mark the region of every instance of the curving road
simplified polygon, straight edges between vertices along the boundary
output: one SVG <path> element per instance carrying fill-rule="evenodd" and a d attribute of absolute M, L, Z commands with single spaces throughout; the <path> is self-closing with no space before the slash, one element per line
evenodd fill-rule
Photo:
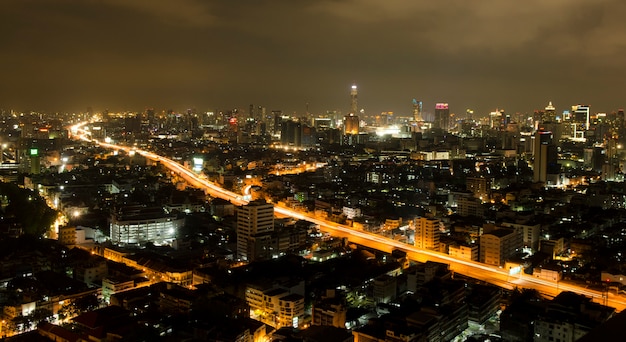
<path fill-rule="evenodd" d="M 317 218 L 310 214 L 281 206 L 275 205 L 275 212 L 287 216 L 312 222 L 318 225 L 322 231 L 328 232 L 335 236 L 348 238 L 352 242 L 389 253 L 394 249 L 405 251 L 410 259 L 421 262 L 431 261 L 449 264 L 453 272 L 477 279 L 505 288 L 511 289 L 515 287 L 531 288 L 549 296 L 554 296 L 563 291 L 572 291 L 592 298 L 597 302 L 613 307 L 620 311 L 626 308 L 626 298 L 612 293 L 605 293 L 565 283 L 545 280 L 521 273 L 512 275 L 504 269 L 472 261 L 453 258 L 447 254 L 422 249 L 375 234 L 354 229 L 348 226 Z M 72 131 L 77 138 L 95 143 L 103 147 L 118 150 L 137 153 L 147 158 L 161 163 L 177 174 L 192 186 L 204 189 L 206 193 L 214 197 L 225 199 L 237 205 L 244 205 L 249 202 L 241 195 L 227 190 L 214 183 L 200 177 L 193 171 L 170 159 L 148 151 L 140 150 L 130 147 L 111 144 L 90 139 L 81 128 L 85 123 L 72 126 Z"/>

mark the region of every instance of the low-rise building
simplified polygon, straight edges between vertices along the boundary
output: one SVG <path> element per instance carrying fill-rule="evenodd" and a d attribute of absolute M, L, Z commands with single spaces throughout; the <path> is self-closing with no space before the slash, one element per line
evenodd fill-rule
<path fill-rule="evenodd" d="M 459 244 L 450 245 L 448 250 L 448 254 L 452 257 L 458 259 L 475 261 L 479 261 L 479 246 L 476 244 L 467 245 Z"/>

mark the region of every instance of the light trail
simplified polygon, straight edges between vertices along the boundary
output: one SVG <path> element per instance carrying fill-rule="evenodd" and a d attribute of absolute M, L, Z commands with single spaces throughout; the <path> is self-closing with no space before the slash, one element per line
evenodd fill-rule
<path fill-rule="evenodd" d="M 614 307 L 619 311 L 626 309 L 626 298 L 610 293 L 604 293 L 567 283 L 550 281 L 523 274 L 512 274 L 501 268 L 484 264 L 474 261 L 453 258 L 447 254 L 417 248 L 413 246 L 369 232 L 356 230 L 348 226 L 325 220 L 319 219 L 310 214 L 276 205 L 274 209 L 275 213 L 315 223 L 324 231 L 339 236 L 348 238 L 352 242 L 386 252 L 398 249 L 406 252 L 410 259 L 422 262 L 431 261 L 447 263 L 454 272 L 510 289 L 517 286 L 525 288 L 533 288 L 546 295 L 554 296 L 563 291 L 572 291 L 592 298 L 597 302 Z M 89 138 L 81 128 L 84 123 L 72 127 L 72 132 L 81 132 L 76 135 L 83 140 L 93 142 L 102 147 L 129 152 L 133 151 L 149 159 L 160 162 L 193 186 L 204 189 L 207 194 L 230 201 L 237 205 L 244 205 L 250 202 L 241 195 L 225 189 L 214 183 L 201 178 L 193 171 L 170 159 L 148 151 L 97 141 Z"/>

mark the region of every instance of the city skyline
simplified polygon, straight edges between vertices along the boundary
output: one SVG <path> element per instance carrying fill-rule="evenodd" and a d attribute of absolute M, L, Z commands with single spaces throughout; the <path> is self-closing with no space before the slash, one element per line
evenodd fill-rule
<path fill-rule="evenodd" d="M 177 2 L 153 1 L 48 2 L 34 0 L 6 2 L 1 13 L 3 51 L 0 56 L 4 79 L 0 88 L 0 108 L 45 111 L 120 110 L 140 110 L 146 107 L 207 110 L 246 107 L 250 102 L 289 113 L 321 113 L 327 110 L 350 111 L 350 85 L 357 84 L 359 88 L 359 107 L 371 115 L 386 111 L 409 116 L 412 112 L 412 99 L 423 101 L 425 112 L 434 112 L 434 103 L 450 102 L 450 112 L 462 116 L 469 107 L 480 117 L 497 108 L 504 108 L 507 113 L 530 113 L 552 101 L 559 112 L 579 103 L 589 104 L 594 112 L 609 112 L 624 107 L 621 96 L 626 69 L 621 62 L 621 52 L 626 49 L 624 23 L 618 19 L 626 10 L 626 4 L 612 0 L 589 3 L 585 1 L 532 1 L 524 6 L 490 1 L 471 4 L 454 0 L 443 3 L 406 3 L 398 1 L 319 1 L 307 4 L 286 1 L 229 3 L 189 0 Z"/>

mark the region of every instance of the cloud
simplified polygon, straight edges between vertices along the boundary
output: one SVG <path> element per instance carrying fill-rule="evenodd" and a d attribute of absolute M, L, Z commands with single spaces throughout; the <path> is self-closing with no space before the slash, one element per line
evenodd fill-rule
<path fill-rule="evenodd" d="M 595 1 L 579 0 L 528 0 L 521 2 L 494 0 L 469 1 L 463 0 L 419 1 L 389 0 L 383 1 L 373 0 L 327 0 L 317 2 L 308 9 L 313 12 L 320 13 L 346 21 L 348 25 L 356 25 L 360 27 L 377 27 L 384 31 L 386 26 L 393 26 L 404 22 L 405 32 L 395 32 L 408 42 L 413 41 L 443 52 L 453 53 L 479 51 L 501 54 L 528 48 L 538 47 L 554 50 L 547 53 L 571 54 L 576 53 L 591 57 L 605 57 L 623 50 L 626 45 L 626 24 L 621 18 L 625 12 L 626 6 L 620 0 L 599 0 Z"/>
<path fill-rule="evenodd" d="M 186 26 L 185 25 L 202 27 L 212 25 L 218 19 L 210 12 L 210 2 L 198 0 L 178 0 L 174 1 L 166 0 L 100 0 L 99 3 L 123 8 L 127 8 L 141 12 L 155 17 L 164 22 L 175 25 Z"/>

